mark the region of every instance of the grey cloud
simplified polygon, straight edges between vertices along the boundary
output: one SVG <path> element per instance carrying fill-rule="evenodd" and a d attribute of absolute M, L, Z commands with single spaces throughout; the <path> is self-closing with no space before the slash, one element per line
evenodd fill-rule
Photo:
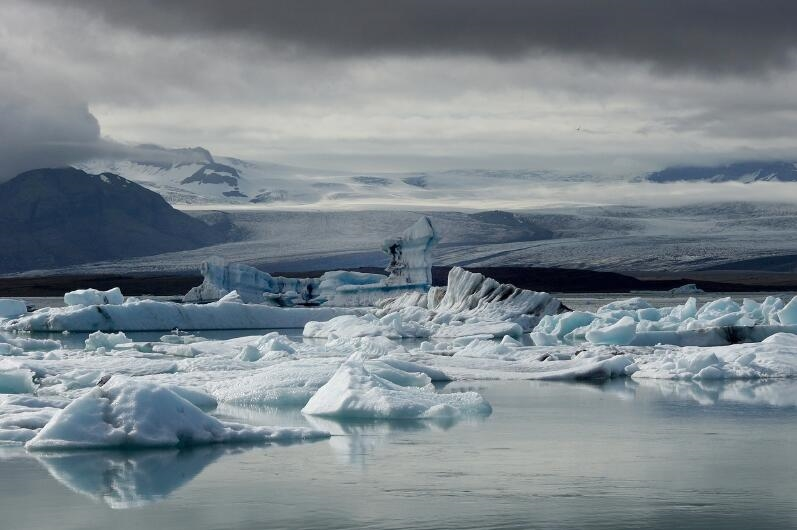
<path fill-rule="evenodd" d="M 675 0 L 659 1 L 621 0 L 397 0 L 392 2 L 368 0 L 204 0 L 35 0 L 58 6 L 68 5 L 103 17 L 113 24 L 156 35 L 188 35 L 199 39 L 221 35 L 247 36 L 273 45 L 310 50 L 321 55 L 352 56 L 387 54 L 481 54 L 507 60 L 532 53 L 557 53 L 649 63 L 661 69 L 731 73 L 754 73 L 792 65 L 797 39 L 793 21 L 797 20 L 797 2 L 790 0 Z"/>
<path fill-rule="evenodd" d="M 78 102 L 47 100 L 7 93 L 0 90 L 0 181 L 4 181 L 25 170 L 40 167 L 62 166 L 75 162 L 103 149 L 104 142 L 99 135 L 100 130 L 97 121 L 85 105 Z"/>
<path fill-rule="evenodd" d="M 203 160 L 211 155 L 200 149 L 166 149 L 153 145 L 131 146 L 101 137 L 99 124 L 84 102 L 59 98 L 57 93 L 47 94 L 40 90 L 36 95 L 13 92 L 7 87 L 0 89 L 0 182 L 5 181 L 26 170 L 44 167 L 59 167 L 73 164 L 95 157 L 130 159 L 173 163 Z"/>

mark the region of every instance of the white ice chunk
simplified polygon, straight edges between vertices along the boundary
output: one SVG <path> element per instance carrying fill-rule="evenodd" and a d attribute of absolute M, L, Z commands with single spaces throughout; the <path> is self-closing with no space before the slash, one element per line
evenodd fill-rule
<path fill-rule="evenodd" d="M 106 333 L 99 331 L 91 333 L 85 341 L 85 349 L 88 351 L 93 351 L 103 347 L 106 350 L 111 350 L 115 347 L 121 344 L 129 343 L 130 339 L 122 332 L 114 333 Z"/>
<path fill-rule="evenodd" d="M 100 291 L 93 288 L 68 292 L 64 295 L 64 303 L 68 306 L 110 305 L 118 305 L 124 303 L 124 298 L 119 288 L 115 287 L 107 291 Z"/>
<path fill-rule="evenodd" d="M 432 285 L 432 250 L 439 240 L 429 217 L 423 216 L 399 237 L 385 240 L 382 249 L 392 258 L 386 270 L 390 275 L 386 281 L 386 285 L 418 285 L 426 287 Z"/>
<path fill-rule="evenodd" d="M 696 284 L 686 284 L 679 287 L 675 288 L 669 290 L 668 293 L 672 295 L 697 294 L 705 292 L 702 289 L 698 288 Z"/>
<path fill-rule="evenodd" d="M 465 414 L 489 414 L 492 408 L 477 392 L 466 392 L 446 394 L 435 392 L 433 385 L 419 386 L 401 386 L 382 377 L 367 368 L 361 356 L 353 353 L 340 367 L 327 384 L 321 387 L 302 410 L 306 414 L 326 416 L 365 418 L 396 419 L 430 418 L 435 417 L 456 417 Z"/>
<path fill-rule="evenodd" d="M 0 371 L 0 394 L 22 394 L 35 392 L 36 387 L 33 381 L 35 374 L 27 369 L 14 369 L 10 370 L 4 370 Z"/>
<path fill-rule="evenodd" d="M 611 345 L 626 345 L 631 343 L 636 333 L 636 323 L 634 319 L 628 316 L 624 316 L 614 324 L 597 329 L 591 330 L 586 333 L 586 337 L 588 341 L 594 344 Z"/>
<path fill-rule="evenodd" d="M 797 297 L 794 297 L 789 303 L 784 306 L 782 310 L 777 311 L 777 316 L 780 323 L 784 325 L 793 325 L 797 324 Z"/>
<path fill-rule="evenodd" d="M 199 266 L 203 277 L 203 283 L 191 289 L 184 297 L 184 302 L 210 302 L 219 300 L 232 291 L 237 291 L 242 301 L 246 303 L 272 303 L 278 305 L 290 305 L 301 302 L 310 302 L 319 295 L 319 280 L 314 278 L 298 278 L 276 277 L 247 265 L 235 263 L 228 263 L 221 257 L 213 256 Z"/>
<path fill-rule="evenodd" d="M 31 450 L 112 447 L 173 447 L 219 443 L 267 442 L 326 437 L 329 433 L 298 428 L 255 427 L 221 421 L 205 413 L 187 400 L 165 386 L 113 377 L 104 387 L 96 387 L 56 414 L 35 437 L 25 445 Z"/>
<path fill-rule="evenodd" d="M 27 305 L 25 301 L 21 300 L 5 298 L 0 298 L 0 318 L 14 318 L 27 313 Z"/>

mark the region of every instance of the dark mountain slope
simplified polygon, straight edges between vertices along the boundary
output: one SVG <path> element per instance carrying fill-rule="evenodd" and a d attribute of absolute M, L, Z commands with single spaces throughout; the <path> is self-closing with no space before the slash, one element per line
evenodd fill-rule
<path fill-rule="evenodd" d="M 0 271 L 4 273 L 155 254 L 166 252 L 192 249 L 224 241 L 230 226 L 211 226 L 171 207 L 160 195 L 117 175 L 106 173 L 94 175 L 72 168 L 32 170 L 21 174 L 0 186 Z"/>

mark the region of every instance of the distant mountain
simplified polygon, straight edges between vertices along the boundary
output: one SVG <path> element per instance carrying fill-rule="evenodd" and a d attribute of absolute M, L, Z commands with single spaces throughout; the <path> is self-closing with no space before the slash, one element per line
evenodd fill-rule
<path fill-rule="evenodd" d="M 295 203 L 311 203 L 321 199 L 334 183 L 316 181 L 316 177 L 330 177 L 333 181 L 341 172 L 329 172 L 261 162 L 249 162 L 234 158 L 215 157 L 207 150 L 201 147 L 177 149 L 169 149 L 154 145 L 146 144 L 131 148 L 131 155 L 126 159 L 95 159 L 79 164 L 79 168 L 91 173 L 109 172 L 120 175 L 162 195 L 170 204 L 227 204 L 266 203 L 288 201 Z"/>
<path fill-rule="evenodd" d="M 770 181 L 793 182 L 797 181 L 797 166 L 794 162 L 778 161 L 745 161 L 722 166 L 711 166 L 707 167 L 693 166 L 671 167 L 652 173 L 646 177 L 648 181 L 660 183 L 683 181 L 696 181 L 719 182 L 734 181 L 743 182 Z"/>
<path fill-rule="evenodd" d="M 0 186 L 0 272 L 15 272 L 33 269 L 59 267 L 74 264 L 149 255 L 173 251 L 188 250 L 225 241 L 231 225 L 222 222 L 212 226 L 171 207 L 160 195 L 122 177 L 109 173 L 94 175 L 72 168 L 28 170 Z"/>

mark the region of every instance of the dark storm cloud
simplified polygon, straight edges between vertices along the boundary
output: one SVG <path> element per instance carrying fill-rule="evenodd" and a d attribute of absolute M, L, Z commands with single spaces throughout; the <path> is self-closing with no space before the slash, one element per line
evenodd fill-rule
<path fill-rule="evenodd" d="M 156 146 L 132 146 L 119 143 L 101 136 L 98 122 L 85 103 L 62 97 L 57 90 L 50 91 L 33 89 L 28 93 L 24 94 L 11 90 L 9 84 L 0 85 L 0 178 L 1 183 L 29 169 L 48 167 L 60 167 L 77 163 L 93 157 L 127 158 L 173 163 L 197 159 L 200 155 L 190 150 L 169 150 Z"/>
<path fill-rule="evenodd" d="M 652 1 L 638 0 L 303 0 L 147 0 L 132 2 L 125 0 L 37 0 L 57 6 L 70 5 L 101 16 L 113 24 L 157 35 L 188 35 L 200 38 L 215 35 L 244 35 L 276 45 L 291 45 L 323 54 L 350 56 L 382 54 L 480 54 L 508 60 L 530 53 L 557 53 L 645 62 L 664 69 L 736 73 L 758 72 L 791 64 L 797 40 L 797 2 L 790 0 L 681 0 Z"/>
<path fill-rule="evenodd" d="M 0 182 L 4 181 L 21 172 L 32 168 L 62 166 L 75 162 L 100 151 L 104 148 L 104 141 L 100 139 L 98 123 L 85 104 L 67 101 L 58 101 L 50 95 L 45 98 L 33 98 L 0 90 Z"/>

